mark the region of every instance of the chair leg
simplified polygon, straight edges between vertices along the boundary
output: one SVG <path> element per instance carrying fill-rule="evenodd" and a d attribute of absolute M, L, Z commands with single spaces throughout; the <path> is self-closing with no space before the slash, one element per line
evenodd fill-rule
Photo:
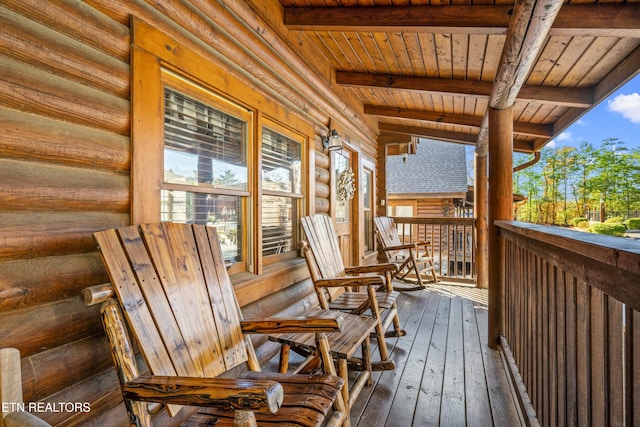
<path fill-rule="evenodd" d="M 369 372 L 369 377 L 367 381 L 367 386 L 372 386 L 372 369 L 371 362 L 370 345 L 370 341 L 369 337 L 366 337 L 362 344 L 363 368 Z"/>
<path fill-rule="evenodd" d="M 406 331 L 402 329 L 399 319 L 397 307 L 396 303 L 394 302 L 391 308 L 391 309 L 395 311 L 392 322 L 393 322 L 395 332 L 397 337 L 400 337 L 406 335 Z"/>
<path fill-rule="evenodd" d="M 330 348 L 327 337 L 324 333 L 316 333 L 316 345 L 321 359 L 323 363 L 325 375 L 326 374 L 336 375 L 336 369 L 330 352 Z M 343 427 L 350 427 L 350 410 L 344 398 L 344 388 L 342 393 L 339 392 L 334 403 L 334 410 L 344 414 Z M 342 386 L 347 388 L 347 394 L 348 392 L 348 384 L 346 383 Z"/>
<path fill-rule="evenodd" d="M 389 359 L 389 355 L 386 343 L 385 336 L 385 331 L 382 324 L 382 320 L 374 288 L 369 286 L 367 290 L 369 298 L 370 304 L 370 309 L 374 318 L 376 318 L 377 322 L 376 327 L 376 335 L 381 361 L 385 361 Z"/>
<path fill-rule="evenodd" d="M 410 255 L 412 267 L 415 272 L 419 288 L 424 288 L 425 286 L 423 283 L 416 258 L 413 252 L 414 251 L 410 251 Z"/>
<path fill-rule="evenodd" d="M 282 344 L 281 346 L 279 360 L 279 372 L 282 373 L 287 373 L 288 369 L 290 352 L 290 346 L 287 344 Z"/>

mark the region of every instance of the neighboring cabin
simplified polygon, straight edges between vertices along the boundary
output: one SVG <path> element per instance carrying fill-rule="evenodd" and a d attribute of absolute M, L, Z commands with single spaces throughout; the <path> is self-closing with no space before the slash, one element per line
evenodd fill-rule
<path fill-rule="evenodd" d="M 415 155 L 405 156 L 389 156 L 387 162 L 387 213 L 392 216 L 410 216 L 449 217 L 454 216 L 455 207 L 465 200 L 468 189 L 465 145 L 457 144 L 420 138 Z"/>

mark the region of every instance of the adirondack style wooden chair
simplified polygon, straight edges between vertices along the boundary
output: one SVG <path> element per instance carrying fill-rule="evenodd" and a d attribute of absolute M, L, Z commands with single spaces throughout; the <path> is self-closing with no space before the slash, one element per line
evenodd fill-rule
<path fill-rule="evenodd" d="M 29 412 L 24 410 L 23 401 L 20 355 L 19 351 L 14 348 L 1 348 L 0 351 L 0 427 L 50 427 L 50 424 L 37 417 Z"/>
<path fill-rule="evenodd" d="M 407 282 L 413 279 L 410 275 L 415 277 L 416 287 L 403 288 L 403 290 L 420 290 L 426 288 L 425 281 L 432 281 L 436 283 L 439 281 L 430 252 L 430 242 L 420 242 L 405 244 L 401 242 L 395 223 L 391 217 L 376 217 L 374 221 L 376 234 L 380 249 L 387 262 L 393 263 L 398 266 L 393 278 Z"/>
<path fill-rule="evenodd" d="M 224 264 L 217 233 L 215 228 L 196 225 L 161 223 L 127 227 L 99 232 L 94 235 L 117 297 L 104 302 L 101 312 L 132 425 L 141 426 L 156 425 L 156 419 L 167 420 L 170 414 L 179 420 L 191 416 L 183 425 L 249 426 L 260 425 L 288 425 L 329 426 L 348 425 L 348 410 L 343 399 L 343 379 L 336 375 L 325 332 L 339 331 L 342 318 L 328 311 L 320 318 L 265 319 L 253 321 L 243 319 Z M 258 372 L 260 367 L 250 339 L 245 333 L 293 332 L 292 331 L 316 332 L 315 341 L 326 375 L 300 375 Z M 144 374 L 138 366 L 128 330 L 132 332 L 150 372 Z M 165 403 L 167 411 L 152 415 L 158 408 L 148 402 Z"/>
<path fill-rule="evenodd" d="M 339 249 L 337 235 L 330 217 L 318 214 L 301 218 L 301 224 L 307 240 L 302 243 L 302 248 L 319 301 L 322 308 L 341 311 L 354 314 L 368 313 L 377 320 L 376 337 L 381 361 L 372 362 L 372 370 L 387 370 L 394 369 L 395 365 L 389 358 L 385 337 L 393 336 L 398 337 L 406 335 L 400 324 L 396 302 L 398 292 L 394 290 L 392 278 L 397 266 L 391 263 L 361 266 L 345 267 Z M 392 324 L 394 329 L 387 332 Z M 366 293 L 359 289 L 366 288 Z"/>

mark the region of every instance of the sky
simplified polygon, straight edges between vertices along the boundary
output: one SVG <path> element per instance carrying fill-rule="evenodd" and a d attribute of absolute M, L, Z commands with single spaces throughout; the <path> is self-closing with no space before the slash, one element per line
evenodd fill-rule
<path fill-rule="evenodd" d="M 627 148 L 640 148 L 640 74 L 636 76 L 624 85 L 566 129 L 550 142 L 551 146 L 578 146 L 583 140 L 598 146 L 604 139 L 616 138 L 624 142 Z"/>
<path fill-rule="evenodd" d="M 546 145 L 550 147 L 558 147 L 567 146 L 578 147 L 583 140 L 589 142 L 599 147 L 602 141 L 611 138 L 616 138 L 624 143 L 625 148 L 640 148 L 640 74 L 638 74 L 562 132 Z M 466 146 L 467 167 L 470 182 L 472 182 L 473 170 L 474 146 Z"/>

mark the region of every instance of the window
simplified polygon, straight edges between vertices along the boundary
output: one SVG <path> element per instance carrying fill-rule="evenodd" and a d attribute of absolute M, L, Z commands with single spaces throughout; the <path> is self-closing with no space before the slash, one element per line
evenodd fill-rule
<path fill-rule="evenodd" d="M 308 139 L 316 132 L 312 124 L 296 115 L 267 94 L 248 86 L 247 82 L 210 56 L 206 57 L 171 38 L 140 20 L 133 20 L 134 32 L 139 35 L 133 41 L 131 64 L 132 68 L 132 186 L 131 221 L 136 224 L 148 222 L 169 221 L 216 225 L 221 238 L 223 252 L 230 274 L 244 272 L 263 274 L 265 265 L 297 257 L 298 219 L 309 206 L 304 194 L 309 185 L 306 172 Z M 279 276 L 281 270 L 275 265 L 271 272 Z"/>
<path fill-rule="evenodd" d="M 294 252 L 297 247 L 297 227 L 302 196 L 302 182 L 301 143 L 293 138 L 285 135 L 282 129 L 275 130 L 265 126 L 262 130 L 262 196 L 261 200 L 262 220 L 262 250 L 263 256 L 276 255 Z"/>
<path fill-rule="evenodd" d="M 230 103 L 221 102 L 215 95 L 195 86 L 187 87 L 183 82 L 167 74 L 164 87 L 164 173 L 161 188 L 161 221 L 194 223 L 217 226 L 226 263 L 246 265 L 249 252 L 245 219 L 250 194 L 249 187 L 248 147 L 250 142 L 252 114 Z"/>

